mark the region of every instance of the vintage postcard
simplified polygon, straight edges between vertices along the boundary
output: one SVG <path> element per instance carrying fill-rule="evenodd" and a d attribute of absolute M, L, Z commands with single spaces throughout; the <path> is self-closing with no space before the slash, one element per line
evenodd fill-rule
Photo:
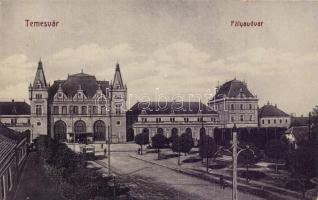
<path fill-rule="evenodd" d="M 132 200 L 285 200 L 304 199 L 317 200 L 318 172 L 318 0 L 82 0 L 0 0 L 0 200 L 101 200 L 105 199 Z"/>

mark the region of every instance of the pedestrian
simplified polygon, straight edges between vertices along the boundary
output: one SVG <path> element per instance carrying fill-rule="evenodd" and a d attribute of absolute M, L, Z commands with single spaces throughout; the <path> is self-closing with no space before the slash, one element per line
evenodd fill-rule
<path fill-rule="evenodd" d="M 141 149 L 139 147 L 138 149 L 138 155 L 140 155 L 140 153 Z"/>
<path fill-rule="evenodd" d="M 107 150 L 108 149 L 104 148 L 104 156 L 106 157 Z"/>

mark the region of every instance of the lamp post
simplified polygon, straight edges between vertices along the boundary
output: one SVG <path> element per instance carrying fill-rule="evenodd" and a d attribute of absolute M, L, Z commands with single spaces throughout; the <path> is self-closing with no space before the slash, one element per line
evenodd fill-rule
<path fill-rule="evenodd" d="M 233 169 L 233 180 L 232 186 L 233 184 L 232 195 L 232 200 L 237 200 L 237 128 L 235 123 L 232 130 L 233 138 Z"/>

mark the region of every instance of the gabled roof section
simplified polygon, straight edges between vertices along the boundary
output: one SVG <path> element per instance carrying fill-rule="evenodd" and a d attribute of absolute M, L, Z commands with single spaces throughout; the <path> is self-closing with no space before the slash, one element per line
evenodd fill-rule
<path fill-rule="evenodd" d="M 68 80 L 60 80 L 54 81 L 53 85 L 49 88 L 49 99 L 51 100 L 53 99 L 55 94 L 57 93 L 59 86 L 61 86 L 63 93 L 69 97 L 72 97 L 78 92 L 79 88 L 81 89 L 87 98 L 90 98 L 94 96 L 100 85 L 100 87 L 104 95 L 105 94 L 106 96 L 106 89 L 109 88 L 109 82 L 107 81 L 97 81 L 95 77 L 91 75 L 83 73 L 77 73 L 79 74 L 69 75 L 67 79 Z"/>
<path fill-rule="evenodd" d="M 116 67 L 113 83 L 113 88 L 116 89 L 123 89 L 124 87 L 124 86 L 120 70 L 119 62 L 118 64 L 117 62 Z"/>
<path fill-rule="evenodd" d="M 17 102 L 13 101 L 11 102 L 0 102 L 0 115 L 30 115 L 30 105 L 25 102 Z"/>
<path fill-rule="evenodd" d="M 268 103 L 269 104 L 265 105 L 259 109 L 259 114 L 258 114 L 260 118 L 267 117 L 288 117 L 290 116 L 283 111 L 278 108 L 277 107 L 276 105 L 274 106 Z"/>
<path fill-rule="evenodd" d="M 0 163 L 4 163 L 3 162 L 10 154 L 14 149 L 16 145 L 15 141 L 2 135 L 0 131 Z M 0 128 L 1 130 L 1 126 Z"/>
<path fill-rule="evenodd" d="M 234 79 L 225 83 L 219 87 L 217 92 L 215 96 L 211 99 L 214 100 L 221 99 L 225 97 L 243 97 L 252 98 L 256 98 L 248 89 L 246 83 L 243 82 L 239 80 Z"/>
<path fill-rule="evenodd" d="M 218 113 L 214 111 L 204 104 L 200 102 L 174 102 L 176 101 L 168 102 L 158 102 L 155 101 L 151 102 L 138 102 L 133 106 L 131 108 L 127 113 L 127 114 L 132 115 L 138 115 L 143 114 L 154 115 L 158 114 L 158 115 L 162 114 L 166 115 L 173 114 L 216 114 Z"/>
<path fill-rule="evenodd" d="M 41 59 L 38 63 L 38 66 L 35 77 L 33 84 L 33 87 L 38 88 L 39 88 L 39 85 L 42 89 L 43 88 L 47 87 L 47 84 L 46 79 L 44 74 L 43 65 L 42 67 L 42 63 Z"/>

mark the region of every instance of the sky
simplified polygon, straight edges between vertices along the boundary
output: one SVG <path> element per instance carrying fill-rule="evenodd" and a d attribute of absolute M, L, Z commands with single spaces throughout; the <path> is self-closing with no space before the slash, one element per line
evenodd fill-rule
<path fill-rule="evenodd" d="M 318 69 L 318 1 L 269 1 L 265 0 L 245 1 L 234 0 L 230 1 L 152 0 L 104 1 L 100 0 L 82 1 L 53 0 L 49 1 L 17 0 L 0 0 L 0 101 L 19 101 L 28 100 L 28 86 L 34 79 L 38 60 L 42 60 L 46 78 L 51 84 L 57 79 L 66 79 L 68 74 L 80 73 L 82 69 L 85 73 L 95 75 L 98 80 L 113 80 L 116 62 L 119 62 L 124 81 L 127 85 L 130 99 L 128 107 L 138 100 L 165 98 L 171 100 L 181 96 L 193 100 L 201 94 L 204 103 L 208 97 L 204 94 L 213 94 L 214 88 L 218 85 L 235 78 L 246 82 L 250 91 L 259 98 L 259 107 L 269 101 L 288 113 L 302 114 L 307 115 L 318 102 L 318 83 L 317 79 Z M 33 21 L 60 21 L 56 28 L 26 27 L 26 19 Z M 263 21 L 262 27 L 239 27 L 231 26 L 231 21 Z"/>

